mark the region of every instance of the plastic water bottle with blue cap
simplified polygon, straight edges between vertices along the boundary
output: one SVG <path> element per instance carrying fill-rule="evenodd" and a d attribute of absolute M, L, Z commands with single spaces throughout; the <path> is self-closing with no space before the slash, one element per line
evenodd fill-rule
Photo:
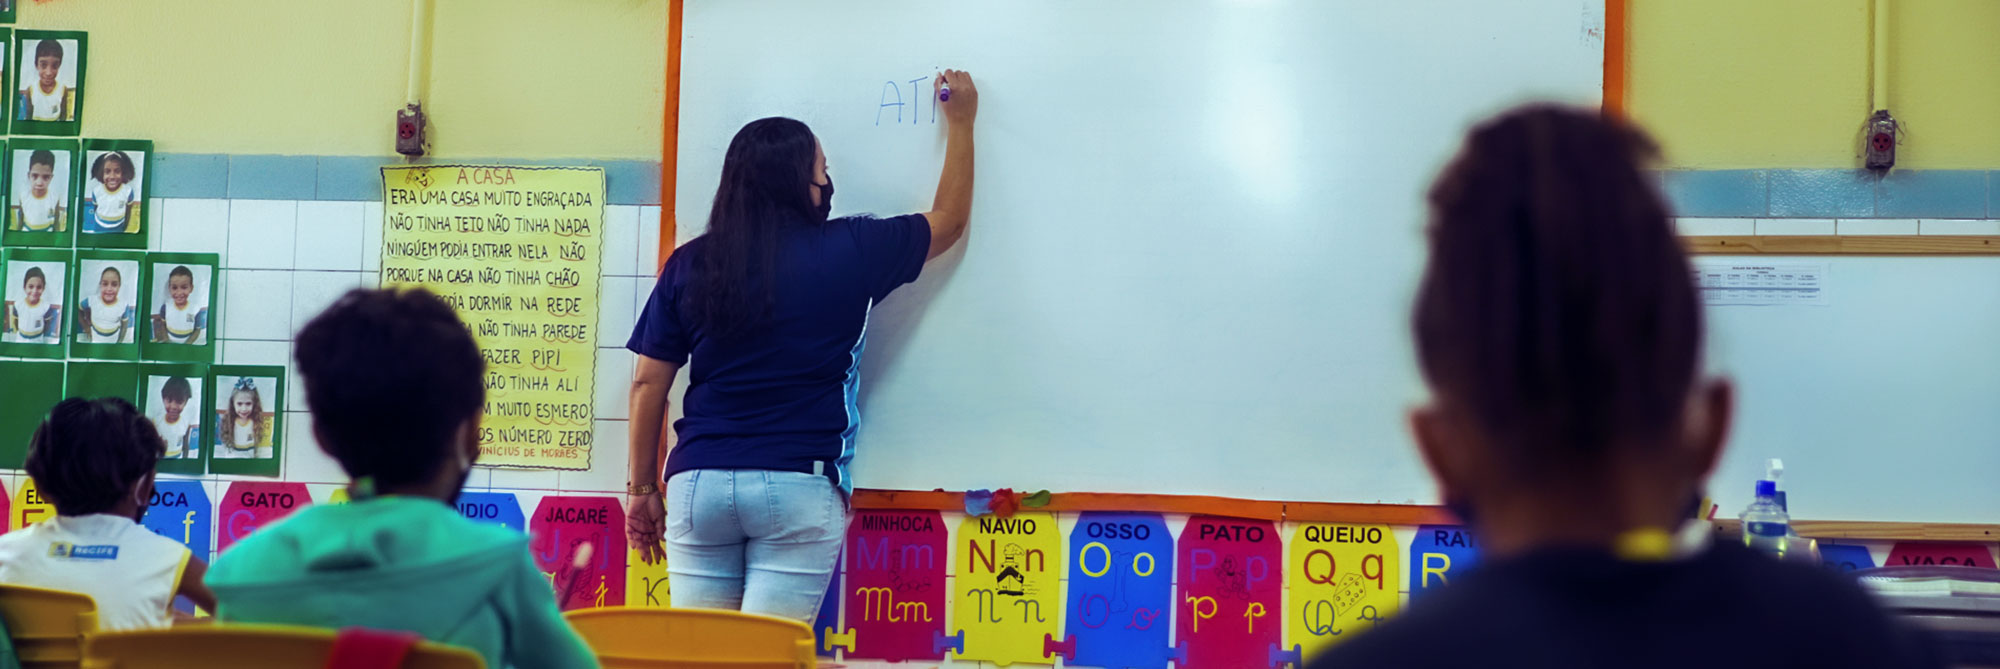
<path fill-rule="evenodd" d="M 1777 481 L 1782 475 L 1782 464 L 1774 458 L 1767 468 L 1766 478 L 1756 481 L 1755 499 L 1741 515 L 1743 539 L 1749 548 L 1783 559 L 1791 551 L 1793 536 L 1790 529 L 1788 512 L 1781 500 Z"/>

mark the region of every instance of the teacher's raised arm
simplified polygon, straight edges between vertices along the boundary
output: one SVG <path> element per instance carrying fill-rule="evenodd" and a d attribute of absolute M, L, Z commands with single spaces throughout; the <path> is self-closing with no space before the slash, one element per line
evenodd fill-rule
<path fill-rule="evenodd" d="M 973 181 L 973 126 L 979 96 L 969 73 L 948 69 L 935 79 L 947 123 L 944 165 L 931 211 L 889 218 L 829 216 L 835 190 L 821 146 L 806 124 L 785 117 L 751 121 L 735 135 L 727 150 L 705 233 L 677 250 L 666 264 L 627 345 L 639 357 L 632 388 L 627 533 L 647 563 L 666 557 L 675 607 L 734 609 L 810 622 L 820 606 L 844 539 L 852 484 L 847 471 L 856 448 L 858 371 L 869 311 L 892 291 L 918 277 L 926 261 L 947 251 L 962 236 L 970 216 Z M 661 467 L 670 386 L 682 365 L 691 369 L 681 419 L 673 425 L 678 438 Z"/>

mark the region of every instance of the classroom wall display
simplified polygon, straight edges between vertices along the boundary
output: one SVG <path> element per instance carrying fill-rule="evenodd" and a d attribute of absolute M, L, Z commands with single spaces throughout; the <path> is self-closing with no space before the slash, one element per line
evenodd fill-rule
<path fill-rule="evenodd" d="M 1287 582 L 1290 590 L 1287 628 L 1292 662 L 1301 663 L 1330 645 L 1368 631 L 1398 610 L 1400 574 L 1396 537 L 1388 525 L 1307 523 L 1297 526 L 1289 546 Z"/>
<path fill-rule="evenodd" d="M 121 362 L 72 361 L 67 364 L 65 376 L 65 397 L 70 398 L 98 399 L 118 398 L 137 405 L 140 371 L 138 363 Z"/>
<path fill-rule="evenodd" d="M 953 634 L 946 642 L 955 647 L 955 659 L 987 661 L 1002 665 L 1018 663 L 1053 664 L 1045 652 L 1044 640 L 1057 634 L 1061 613 L 1060 581 L 1063 557 L 1061 532 L 1054 514 L 1033 511 L 1004 518 L 992 516 L 966 517 L 959 526 L 957 567 L 954 576 Z"/>
<path fill-rule="evenodd" d="M 73 252 L 61 249 L 0 248 L 0 277 L 4 277 L 0 318 L 0 355 L 25 358 L 62 359 L 67 354 L 69 338 L 63 335 L 68 321 L 65 306 L 71 303 L 67 296 Z"/>
<path fill-rule="evenodd" d="M 847 578 L 840 598 L 845 600 L 847 634 L 853 638 L 846 657 L 894 661 L 942 659 L 943 655 L 934 642 L 945 634 L 947 585 L 946 572 L 949 534 L 939 511 L 860 510 L 848 526 L 845 552 Z"/>
<path fill-rule="evenodd" d="M 217 282 L 219 255 L 204 253 L 150 253 L 145 260 L 145 332 L 141 347 L 142 357 L 151 361 L 200 362 L 214 362 L 215 334 L 212 328 L 220 322 Z"/>
<path fill-rule="evenodd" d="M 1185 665 L 1184 647 L 1170 647 L 1174 542 L 1164 518 L 1157 514 L 1088 512 L 1081 514 L 1069 537 L 1069 567 L 1063 644 L 1059 644 L 1065 665 L 1164 669 L 1170 659 Z"/>
<path fill-rule="evenodd" d="M 141 318 L 141 304 L 143 252 L 107 251 L 85 249 L 77 252 L 71 291 L 72 303 L 69 309 L 70 355 L 79 358 L 137 360 L 140 354 L 138 341 L 145 324 Z"/>
<path fill-rule="evenodd" d="M 77 246 L 83 247 L 144 249 L 147 242 L 146 227 L 151 224 L 149 216 L 151 160 L 154 144 L 148 140 L 110 139 L 85 139 L 82 144 L 83 154 L 78 223 Z"/>
<path fill-rule="evenodd" d="M 0 402 L 0 468 L 22 469 L 32 435 L 46 416 L 48 409 L 63 397 L 65 364 L 61 362 L 0 361 L 0 379 L 4 379 L 5 399 Z"/>
<path fill-rule="evenodd" d="M 16 93 L 14 97 L 11 133 L 21 135 L 76 136 L 80 131 L 85 89 L 88 39 L 86 33 L 79 31 L 18 30 L 15 35 L 14 64 Z"/>
<path fill-rule="evenodd" d="M 79 143 L 75 140 L 31 138 L 14 138 L 8 142 L 5 163 L 8 187 L 6 226 L 0 240 L 11 246 L 72 247 L 75 235 L 75 196 L 78 186 Z"/>
<path fill-rule="evenodd" d="M 14 57 L 15 31 L 12 27 L 0 27 L 0 89 L 8 92 L 4 95 L 0 95 L 0 116 L 10 120 L 14 117 L 11 112 L 15 100 L 18 96 L 18 90 L 13 84 L 15 80 L 15 68 L 10 66 Z M 12 23 L 12 5 L 14 0 L 0 0 L 0 23 Z"/>
<path fill-rule="evenodd" d="M 1819 547 L 1822 563 L 1829 570 L 1846 573 L 1875 567 L 1873 556 L 1865 546 L 1836 544 L 1820 544 Z"/>
<path fill-rule="evenodd" d="M 209 469 L 212 473 L 275 476 L 279 474 L 285 432 L 284 419 L 286 370 L 280 366 L 217 365 L 211 367 L 209 387 L 213 389 L 213 438 L 209 440 Z"/>
<path fill-rule="evenodd" d="M 0 23 L 13 23 L 16 19 L 16 7 L 15 0 L 0 0 Z"/>
<path fill-rule="evenodd" d="M 211 441 L 205 437 L 213 433 L 214 413 L 203 408 L 214 406 L 209 366 L 197 363 L 142 365 L 138 406 L 153 423 L 166 445 L 165 454 L 157 468 L 162 473 L 196 475 L 206 473 Z"/>
<path fill-rule="evenodd" d="M 1177 599 L 1176 638 L 1186 644 L 1189 667 L 1262 667 L 1277 663 L 1270 658 L 1283 651 L 1278 647 L 1283 629 L 1281 595 L 1283 570 L 1281 541 L 1271 522 L 1200 516 L 1189 519 L 1179 539 L 1176 566 L 1177 581 L 1181 589 Z"/>
<path fill-rule="evenodd" d="M 666 560 L 662 558 L 650 564 L 642 560 L 638 548 L 628 548 L 626 565 L 626 605 L 657 608 L 668 608 L 671 604 L 671 590 Z"/>
<path fill-rule="evenodd" d="M 4 481 L 0 481 L 0 519 L 10 519 L 13 506 L 13 500 L 8 494 L 7 487 Z M 10 521 L 0 520 L 0 533 L 3 533 L 9 529 L 6 525 Z"/>
<path fill-rule="evenodd" d="M 523 533 L 527 532 L 525 518 L 517 498 L 514 494 L 505 492 L 483 492 L 463 491 L 457 499 L 454 505 L 464 517 L 475 522 L 502 526 Z"/>
<path fill-rule="evenodd" d="M 838 629 L 840 601 L 839 595 L 842 590 L 843 575 L 837 569 L 829 580 L 828 589 L 824 594 L 812 625 L 815 636 L 815 655 L 826 657 L 835 657 L 835 643 L 842 644 L 843 649 L 852 637 L 844 634 Z"/>
<path fill-rule="evenodd" d="M 16 531 L 56 516 L 56 509 L 45 497 L 41 496 L 32 477 L 22 477 L 20 487 L 13 500 L 11 513 L 8 517 L 8 531 Z"/>
<path fill-rule="evenodd" d="M 617 500 L 609 497 L 556 495 L 543 497 L 529 523 L 530 549 L 538 568 L 551 579 L 561 610 L 621 605 L 625 603 L 627 545 L 623 525 L 625 515 Z M 590 553 L 581 565 L 576 563 L 577 552 L 589 545 Z"/>
<path fill-rule="evenodd" d="M 1988 544 L 1972 543 L 1905 541 L 1896 543 L 1892 548 L 1883 566 L 1944 565 L 1997 568 L 1993 550 Z"/>
<path fill-rule="evenodd" d="M 308 489 L 303 483 L 276 481 L 237 481 L 230 484 L 218 510 L 217 554 L 223 554 L 235 543 L 249 536 L 260 528 L 270 524 L 313 502 Z"/>
<path fill-rule="evenodd" d="M 383 285 L 421 285 L 450 303 L 471 328 L 488 363 L 487 392 L 479 464 L 486 466 L 587 470 L 593 445 L 595 368 L 603 228 L 604 174 L 601 168 L 542 168 L 452 165 L 383 167 L 385 205 L 381 275 Z"/>
<path fill-rule="evenodd" d="M 190 550 L 192 559 L 209 563 L 214 511 L 203 485 L 197 481 L 182 479 L 158 479 L 146 510 L 141 520 L 142 526 L 156 534 L 178 542 Z M 197 608 L 191 600 L 177 595 L 173 609 L 192 615 Z"/>
<path fill-rule="evenodd" d="M 1448 585 L 1451 580 L 1464 573 L 1476 564 L 1478 555 L 1478 543 L 1470 529 L 1460 526 L 1427 525 L 1418 527 L 1409 549 L 1410 560 L 1408 589 L 1413 602 L 1434 588 Z"/>

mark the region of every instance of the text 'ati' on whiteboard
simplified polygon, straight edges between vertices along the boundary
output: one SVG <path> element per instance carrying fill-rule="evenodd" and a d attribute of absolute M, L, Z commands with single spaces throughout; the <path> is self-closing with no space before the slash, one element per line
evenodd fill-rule
<path fill-rule="evenodd" d="M 1824 306 L 1828 304 L 1827 277 L 1828 268 L 1826 263 L 1777 263 L 1767 264 L 1697 260 L 1693 271 L 1705 304 L 1713 306 L 1754 306 L 1793 305 Z"/>

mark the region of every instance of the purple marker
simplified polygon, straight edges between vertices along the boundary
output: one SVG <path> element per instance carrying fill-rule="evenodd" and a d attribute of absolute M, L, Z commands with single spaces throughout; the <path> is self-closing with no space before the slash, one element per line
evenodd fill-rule
<path fill-rule="evenodd" d="M 940 87 L 938 96 L 939 100 L 948 102 L 951 94 L 951 90 L 948 84 Z"/>

